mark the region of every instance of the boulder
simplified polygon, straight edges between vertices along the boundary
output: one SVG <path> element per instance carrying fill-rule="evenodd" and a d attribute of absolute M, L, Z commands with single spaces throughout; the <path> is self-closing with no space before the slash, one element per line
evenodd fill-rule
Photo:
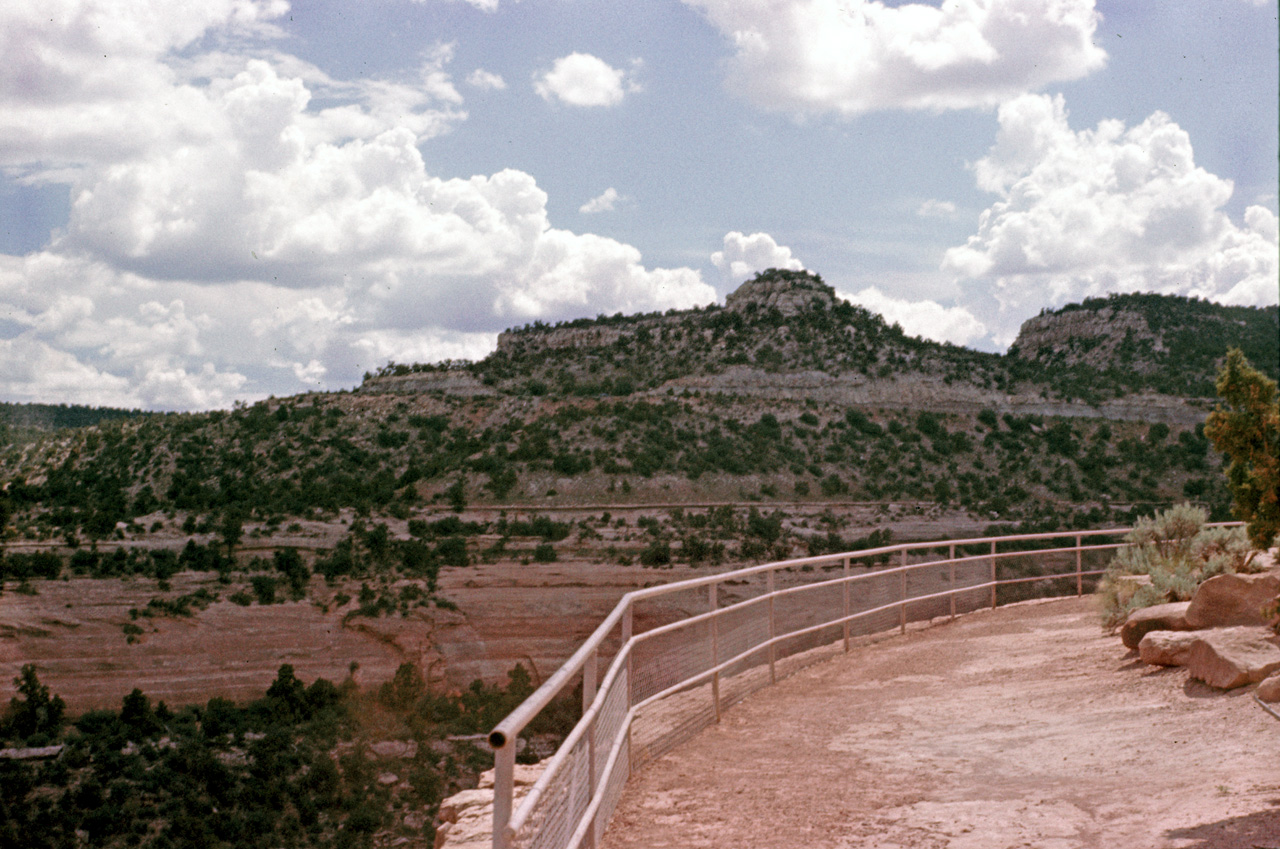
<path fill-rule="evenodd" d="M 1187 664 L 1191 647 L 1201 636 L 1196 632 L 1152 631 L 1142 637 L 1138 645 L 1138 649 L 1141 660 L 1146 664 L 1166 666 L 1183 666 Z"/>
<path fill-rule="evenodd" d="M 1198 632 L 1188 652 L 1186 664 L 1191 676 L 1217 688 L 1228 689 L 1259 682 L 1280 668 L 1280 639 L 1267 628 L 1240 626 Z"/>
<path fill-rule="evenodd" d="M 1186 611 L 1186 621 L 1192 628 L 1209 628 L 1246 625 L 1260 625 L 1267 624 L 1260 610 L 1280 594 L 1280 575 L 1272 571 L 1255 574 L 1234 574 L 1218 575 L 1203 582 L 1196 591 Z"/>
<path fill-rule="evenodd" d="M 1119 631 L 1123 643 L 1127 648 L 1136 649 L 1146 634 L 1153 631 L 1184 631 L 1192 630 L 1186 619 L 1186 611 L 1190 602 L 1176 602 L 1141 608 L 1132 612 Z"/>
<path fill-rule="evenodd" d="M 1261 682 L 1254 694 L 1262 701 L 1269 703 L 1280 703 L 1280 672 L 1272 674 Z"/>

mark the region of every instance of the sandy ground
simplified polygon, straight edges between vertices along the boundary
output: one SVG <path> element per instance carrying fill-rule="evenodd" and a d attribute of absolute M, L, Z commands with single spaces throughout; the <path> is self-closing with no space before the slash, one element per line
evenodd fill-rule
<path fill-rule="evenodd" d="M 608 849 L 679 847 L 997 849 L 1005 847 L 1171 849 L 1255 849 L 1280 846 L 1280 724 L 1253 701 L 1247 688 L 1226 694 L 1189 679 L 1185 670 L 1149 668 L 1099 628 L 1092 598 L 1022 604 L 968 615 L 948 624 L 908 633 L 800 671 L 776 687 L 760 691 L 726 713 L 723 721 L 640 771 L 626 788 L 603 844 Z"/>

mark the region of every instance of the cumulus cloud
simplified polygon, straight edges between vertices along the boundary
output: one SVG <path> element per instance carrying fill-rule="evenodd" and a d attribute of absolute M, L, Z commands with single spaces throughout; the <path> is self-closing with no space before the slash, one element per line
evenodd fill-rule
<path fill-rule="evenodd" d="M 103 164 L 159 146 L 180 145 L 195 140 L 208 140 L 217 130 L 217 118 L 207 110 L 203 92 L 185 86 L 162 57 L 187 47 L 215 28 L 231 37 L 271 34 L 270 22 L 288 11 L 285 0 L 212 0 L 184 8 L 180 14 L 161 4 L 141 4 L 119 0 L 16 0 L 0 9 L 0 54 L 6 57 L 0 72 L 0 165 L 35 179 L 58 179 L 64 171 L 89 163 Z"/>
<path fill-rule="evenodd" d="M 39 7 L 61 23 L 44 28 L 24 3 L 0 8 L 0 33 L 29 77 L 49 90 L 32 94 L 10 64 L 0 70 L 0 166 L 70 185 L 70 219 L 45 249 L 22 257 L 0 255 L 0 390 L 6 398 L 182 409 L 227 406 L 238 397 L 349 385 L 384 362 L 484 356 L 503 327 L 530 320 L 701 305 L 715 300 L 715 290 L 693 269 L 646 268 L 636 248 L 607 238 L 552 227 L 545 193 L 530 174 L 510 169 L 460 180 L 429 174 L 418 146 L 466 117 L 448 69 L 452 47 L 436 46 L 409 80 L 335 81 L 307 62 L 268 51 L 238 47 L 234 38 L 263 38 L 263 24 L 285 7 L 281 3 L 213 0 L 177 23 L 141 4 L 62 0 Z M 106 44 L 129 60 L 118 66 L 89 61 Z M 44 40 L 36 48 L 9 36 L 25 27 Z M 195 43 L 218 43 L 221 53 L 199 53 Z"/>
<path fill-rule="evenodd" d="M 571 106 L 586 107 L 614 106 L 621 103 L 627 93 L 637 91 L 639 87 L 626 71 L 613 68 L 601 59 L 591 54 L 575 53 L 556 59 L 551 70 L 535 75 L 534 90 L 547 101 L 557 100 Z"/>
<path fill-rule="evenodd" d="M 1077 79 L 1103 66 L 1106 56 L 1093 39 L 1099 19 L 1092 0 L 968 0 L 935 6 L 916 3 L 891 6 L 875 0 L 684 0 L 701 11 L 733 43 L 735 54 L 729 65 L 729 87 L 760 107 L 800 115 L 830 113 L 850 116 L 881 109 L 957 109 L 993 106 L 1011 96 L 1057 82 Z"/>
<path fill-rule="evenodd" d="M 579 212 L 583 214 L 592 214 L 613 211 L 617 203 L 623 199 L 613 187 L 609 187 L 598 196 L 588 201 L 579 208 Z"/>
<path fill-rule="evenodd" d="M 968 345 L 985 336 L 988 328 L 963 306 L 946 307 L 933 300 L 911 301 L 895 298 L 874 287 L 870 287 L 853 294 L 839 293 L 847 300 L 882 315 L 888 323 L 898 323 L 906 333 L 940 342 L 949 342 L 956 345 Z"/>
<path fill-rule="evenodd" d="M 502 90 L 506 89 L 507 85 L 503 77 L 498 74 L 486 70 L 477 68 L 468 75 L 467 80 L 468 84 L 476 88 L 489 91 L 494 90 Z"/>
<path fill-rule="evenodd" d="M 1000 198 L 981 215 L 978 232 L 946 253 L 942 267 L 966 282 L 969 290 L 992 297 L 1000 314 L 996 342 L 1007 345 L 1017 333 L 1017 323 L 1048 303 L 1056 305 L 1113 292 L 1146 291 L 1200 297 L 1230 304 L 1261 305 L 1276 303 L 1280 261 L 1275 214 L 1260 206 L 1248 207 L 1242 226 L 1232 222 L 1222 209 L 1232 194 L 1233 184 L 1196 166 L 1189 135 L 1160 111 L 1130 129 L 1114 120 L 1103 121 L 1093 130 L 1072 131 L 1063 98 L 1026 94 L 1000 107 L 997 143 L 973 166 L 977 184 Z"/>
<path fill-rule="evenodd" d="M 795 270 L 803 270 L 804 266 L 792 253 L 789 247 L 779 246 L 769 234 L 761 232 L 754 233 L 748 236 L 736 230 L 724 235 L 723 250 L 714 252 L 711 256 L 712 263 L 733 280 L 742 280 L 757 272 L 772 268 Z"/>

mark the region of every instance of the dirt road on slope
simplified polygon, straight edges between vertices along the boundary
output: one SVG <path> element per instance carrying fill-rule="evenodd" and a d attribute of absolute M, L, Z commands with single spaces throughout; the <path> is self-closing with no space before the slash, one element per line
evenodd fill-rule
<path fill-rule="evenodd" d="M 1024 846 L 1042 849 L 1251 849 L 1280 846 L 1280 723 L 1259 708 L 1246 689 L 1225 693 L 1189 680 L 1185 670 L 1146 668 L 1114 638 L 1101 634 L 1091 598 L 1025 604 L 972 614 L 945 625 L 909 633 L 808 668 L 726 712 L 723 722 L 646 767 L 629 783 L 604 841 L 606 849 L 693 847 L 773 849 L 1001 849 Z"/>

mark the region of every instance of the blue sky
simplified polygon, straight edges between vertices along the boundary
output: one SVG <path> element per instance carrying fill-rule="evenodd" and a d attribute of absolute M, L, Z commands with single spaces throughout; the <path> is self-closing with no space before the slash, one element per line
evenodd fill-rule
<path fill-rule="evenodd" d="M 236 400 L 348 387 L 382 363 L 484 357 L 503 328 L 532 321 L 705 305 L 769 265 L 814 270 L 843 295 L 920 335 L 994 351 L 1008 346 L 1022 321 L 1044 308 L 1118 291 L 1161 291 L 1257 305 L 1277 302 L 1280 249 L 1277 245 L 1277 17 L 1275 0 L 1139 3 L 1084 0 L 968 0 L 919 4 L 823 0 L 650 0 L 637 4 L 558 0 L 367 0 L 363 2 L 12 0 L 0 12 L 0 399 L 171 409 L 226 407 Z"/>

